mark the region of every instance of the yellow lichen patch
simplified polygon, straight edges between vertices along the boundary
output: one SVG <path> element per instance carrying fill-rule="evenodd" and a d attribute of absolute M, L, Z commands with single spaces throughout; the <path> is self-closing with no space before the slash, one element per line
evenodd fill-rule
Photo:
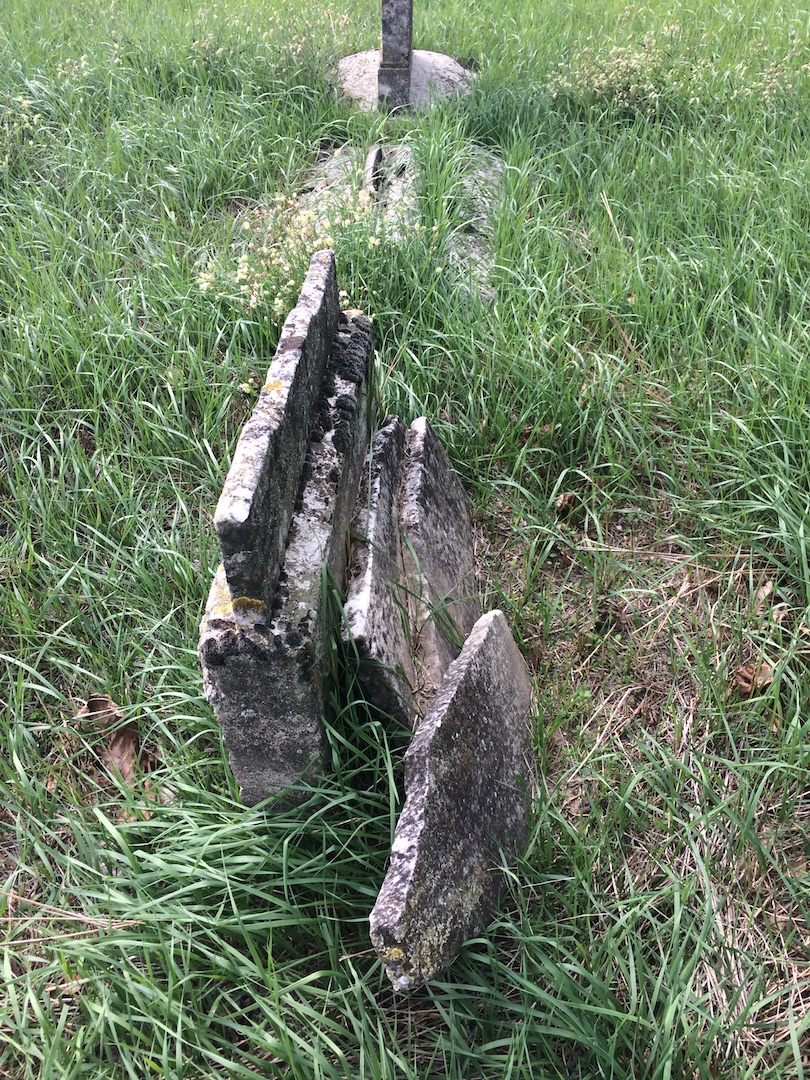
<path fill-rule="evenodd" d="M 385 950 L 385 963 L 398 963 L 405 959 L 405 952 L 401 948 L 394 946 Z"/>
<path fill-rule="evenodd" d="M 227 601 L 222 603 L 218 603 L 211 606 L 206 613 L 209 619 L 221 619 L 230 618 L 233 613 L 233 606 L 231 601 Z"/>
<path fill-rule="evenodd" d="M 270 392 L 275 392 L 281 389 L 283 384 L 280 379 L 274 379 L 272 380 L 268 380 L 264 385 L 264 389 Z"/>
<path fill-rule="evenodd" d="M 267 619 L 268 615 L 267 605 L 263 601 L 244 596 L 233 598 L 232 603 L 232 608 L 234 616 L 241 621 L 248 621 L 253 623 Z"/>

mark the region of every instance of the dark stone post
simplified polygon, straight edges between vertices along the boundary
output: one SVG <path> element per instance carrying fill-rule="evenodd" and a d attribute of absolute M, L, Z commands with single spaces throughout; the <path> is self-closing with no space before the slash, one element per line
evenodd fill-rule
<path fill-rule="evenodd" d="M 413 0 L 382 0 L 382 43 L 378 76 L 378 97 L 380 107 L 391 108 L 410 104 L 412 53 Z"/>

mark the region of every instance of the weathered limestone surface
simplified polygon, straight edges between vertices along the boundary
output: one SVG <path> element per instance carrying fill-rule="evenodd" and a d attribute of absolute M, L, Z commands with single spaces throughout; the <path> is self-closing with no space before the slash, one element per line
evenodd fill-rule
<path fill-rule="evenodd" d="M 482 612 L 476 579 L 473 540 L 468 505 L 460 481 L 425 417 L 415 420 L 408 433 L 406 466 L 401 496 L 400 521 L 403 531 L 403 555 L 406 577 L 411 586 L 410 597 L 412 636 L 416 642 L 417 686 L 420 705 L 428 705 L 440 685 L 449 664 L 459 653 L 463 642 Z"/>
<path fill-rule="evenodd" d="M 338 324 L 339 306 L 334 254 L 329 250 L 314 254 L 298 303 L 285 322 L 280 341 L 254 412 L 240 435 L 214 519 L 230 594 L 235 598 L 243 597 L 270 603 L 276 590 L 300 476 L 313 428 L 313 406 L 320 394 L 330 347 Z"/>
<path fill-rule="evenodd" d="M 532 780 L 528 759 L 528 740 L 532 698 L 528 672 L 501 611 L 492 611 L 477 621 L 458 658 L 452 663 L 432 707 L 406 752 L 406 801 L 396 829 L 389 870 L 370 918 L 371 938 L 396 989 L 408 990 L 430 979 L 449 962 L 458 947 L 484 924 L 503 882 L 495 868 L 524 845 Z"/>
<path fill-rule="evenodd" d="M 317 341 L 296 344 L 299 354 L 324 347 L 323 378 L 312 399 L 305 426 L 312 438 L 289 501 L 290 521 L 283 561 L 271 601 L 233 593 L 224 566 L 216 574 L 201 627 L 199 648 L 205 692 L 218 717 L 244 803 L 251 804 L 316 776 L 320 770 L 323 744 L 321 658 L 326 627 L 322 626 L 322 567 L 340 584 L 346 570 L 346 544 L 368 443 L 368 369 L 372 347 L 371 325 L 361 314 L 349 320 L 344 315 L 329 348 L 316 329 Z M 276 451 L 289 462 L 291 452 L 283 439 L 296 442 L 299 430 L 279 421 Z M 271 505 L 264 509 L 278 518 L 282 510 Z M 311 356 L 312 367 L 320 366 L 319 357 Z"/>
<path fill-rule="evenodd" d="M 410 104 L 412 53 L 413 0 L 382 0 L 382 43 L 378 76 L 378 92 L 380 106 L 389 108 Z"/>
<path fill-rule="evenodd" d="M 398 513 L 398 497 L 405 455 L 406 429 L 400 418 L 390 417 L 374 437 L 352 529 L 352 559 L 345 611 L 347 626 L 360 660 L 359 672 L 369 698 L 377 707 L 411 727 L 417 711 L 413 693 L 416 681 L 411 652 L 407 587 L 404 576 Z"/>

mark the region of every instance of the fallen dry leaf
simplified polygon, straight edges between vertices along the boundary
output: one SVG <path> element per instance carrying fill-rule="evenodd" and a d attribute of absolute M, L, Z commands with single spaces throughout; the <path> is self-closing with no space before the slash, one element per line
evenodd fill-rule
<path fill-rule="evenodd" d="M 759 615 L 762 611 L 766 601 L 773 591 L 774 587 L 773 581 L 768 580 L 758 590 L 754 601 L 753 610 L 754 615 Z"/>
<path fill-rule="evenodd" d="M 735 671 L 732 681 L 732 686 L 743 696 L 749 696 L 763 687 L 768 685 L 773 681 L 774 669 L 765 661 L 742 666 Z"/>
<path fill-rule="evenodd" d="M 86 705 L 79 710 L 77 717 L 86 716 L 104 727 L 106 731 L 104 746 L 100 754 L 101 760 L 108 772 L 113 776 L 119 776 L 128 787 L 133 785 L 140 744 L 137 722 L 133 720 L 125 721 L 124 714 L 107 694 L 90 694 Z"/>
<path fill-rule="evenodd" d="M 573 492 L 562 492 L 555 500 L 555 507 L 559 510 L 563 510 L 569 507 L 575 496 Z"/>
<path fill-rule="evenodd" d="M 790 609 L 788 604 L 785 602 L 781 602 L 774 605 L 771 612 L 772 620 L 779 625 L 783 622 L 789 613 Z"/>

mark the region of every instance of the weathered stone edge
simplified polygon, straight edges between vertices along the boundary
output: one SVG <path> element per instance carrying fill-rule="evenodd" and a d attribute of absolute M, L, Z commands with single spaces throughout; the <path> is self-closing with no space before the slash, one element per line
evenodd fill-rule
<path fill-rule="evenodd" d="M 301 472 L 313 428 L 315 408 L 320 393 L 330 345 L 338 325 L 339 305 L 334 252 L 326 250 L 314 254 L 297 304 L 286 320 L 258 402 L 240 436 L 213 519 L 232 598 L 246 597 L 270 602 L 277 584 Z"/>

